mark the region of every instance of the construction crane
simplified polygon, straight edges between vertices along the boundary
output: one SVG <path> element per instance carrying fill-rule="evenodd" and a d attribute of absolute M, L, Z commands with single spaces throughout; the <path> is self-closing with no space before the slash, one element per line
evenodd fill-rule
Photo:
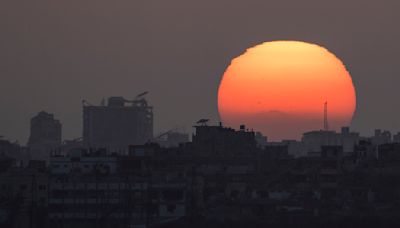
<path fill-rule="evenodd" d="M 147 102 L 144 98 L 144 96 L 148 94 L 150 92 L 146 91 L 144 92 L 139 94 L 134 98 L 136 99 L 130 100 L 126 100 L 125 98 L 124 102 L 129 103 L 130 103 L 134 106 L 147 106 Z"/>
<path fill-rule="evenodd" d="M 157 140 L 161 138 L 166 135 L 168 135 L 168 134 L 173 132 L 178 130 L 176 129 L 178 128 L 174 128 L 172 129 L 171 129 L 165 132 L 160 134 L 153 139 L 156 140 Z"/>
<path fill-rule="evenodd" d="M 82 106 L 93 106 L 91 103 L 84 99 L 82 101 Z"/>
<path fill-rule="evenodd" d="M 150 92 L 146 91 L 144 92 L 139 94 L 132 100 L 128 100 L 121 97 L 111 97 L 111 99 L 117 99 L 118 101 L 118 103 L 123 102 L 132 104 L 132 106 L 147 106 L 147 102 L 144 97 L 146 95 Z M 93 106 L 90 102 L 84 99 L 82 101 L 82 106 Z M 106 102 L 104 98 L 101 101 L 100 105 L 102 106 L 106 106 Z M 110 97 L 109 100 L 110 102 Z"/>
<path fill-rule="evenodd" d="M 149 93 L 150 92 L 146 91 L 142 93 L 141 93 L 136 96 L 135 100 L 141 98 Z"/>
<path fill-rule="evenodd" d="M 209 119 L 201 119 L 196 122 L 196 123 L 201 125 L 202 126 L 206 126 L 207 124 L 208 121 L 209 123 Z"/>

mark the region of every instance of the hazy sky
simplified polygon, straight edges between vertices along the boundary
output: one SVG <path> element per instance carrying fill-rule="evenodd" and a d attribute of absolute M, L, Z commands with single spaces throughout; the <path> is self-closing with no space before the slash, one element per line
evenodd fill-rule
<path fill-rule="evenodd" d="M 81 102 L 83 98 L 98 104 L 104 96 L 121 95 L 130 98 L 146 90 L 151 91 L 147 99 L 155 108 L 155 133 L 184 125 L 189 132 L 194 122 L 201 118 L 208 118 L 218 122 L 217 101 L 217 89 L 222 74 L 232 58 L 242 53 L 247 48 L 262 42 L 279 39 L 308 41 L 319 44 L 327 48 L 343 60 L 352 75 L 357 92 L 357 108 L 352 127 L 367 135 L 372 134 L 373 129 L 378 127 L 394 131 L 400 130 L 400 106 L 398 102 L 400 95 L 400 13 L 400 0 L 314 0 L 310 1 L 286 0 L 271 1 L 265 0 L 167 0 L 128 0 L 124 1 L 96 0 L 63 1 L 45 0 L 1 0 L 0 5 L 0 135 L 25 143 L 29 133 L 29 119 L 39 111 L 44 110 L 53 113 L 63 122 L 63 138 L 81 137 L 82 114 Z"/>

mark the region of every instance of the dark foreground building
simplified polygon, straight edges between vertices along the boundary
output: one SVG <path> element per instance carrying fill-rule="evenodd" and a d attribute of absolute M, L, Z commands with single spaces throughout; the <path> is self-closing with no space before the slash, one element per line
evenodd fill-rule
<path fill-rule="evenodd" d="M 367 140 L 358 142 L 352 153 L 344 150 L 343 145 L 322 145 L 309 155 L 295 158 L 289 155 L 289 146 L 284 144 L 268 144 L 263 147 L 257 145 L 254 132 L 243 129 L 238 131 L 220 126 L 210 126 L 202 125 L 197 127 L 192 141 L 175 147 L 165 148 L 153 143 L 129 146 L 126 154 L 119 154 L 108 149 L 74 148 L 66 154 L 51 157 L 49 168 L 34 162 L 29 169 L 15 167 L 3 170 L 0 176 L 0 209 L 4 218 L 0 224 L 6 227 L 102 227 L 190 227 L 195 228 L 216 227 L 374 227 L 399 225 L 400 201 L 400 145 L 395 143 L 377 145 Z"/>

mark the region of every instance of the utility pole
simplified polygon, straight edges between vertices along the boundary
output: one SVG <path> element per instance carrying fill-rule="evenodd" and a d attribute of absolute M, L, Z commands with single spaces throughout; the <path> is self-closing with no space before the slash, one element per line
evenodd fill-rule
<path fill-rule="evenodd" d="M 328 119 L 328 103 L 329 102 L 325 101 L 324 106 L 324 130 L 327 131 L 329 130 Z"/>

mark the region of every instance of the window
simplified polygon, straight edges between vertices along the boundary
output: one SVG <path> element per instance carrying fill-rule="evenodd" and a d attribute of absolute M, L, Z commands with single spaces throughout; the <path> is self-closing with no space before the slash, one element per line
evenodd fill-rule
<path fill-rule="evenodd" d="M 176 205 L 170 204 L 171 205 L 167 205 L 167 210 L 169 213 L 173 213 L 176 209 Z"/>
<path fill-rule="evenodd" d="M 40 197 L 39 201 L 40 203 L 40 205 L 45 205 L 46 201 L 46 198 L 44 197 Z"/>
<path fill-rule="evenodd" d="M 46 190 L 47 186 L 46 188 L 46 185 L 42 185 L 44 184 L 38 186 L 39 190 Z"/>
<path fill-rule="evenodd" d="M 20 190 L 26 190 L 27 189 L 27 185 L 25 184 L 21 184 L 20 186 Z"/>

